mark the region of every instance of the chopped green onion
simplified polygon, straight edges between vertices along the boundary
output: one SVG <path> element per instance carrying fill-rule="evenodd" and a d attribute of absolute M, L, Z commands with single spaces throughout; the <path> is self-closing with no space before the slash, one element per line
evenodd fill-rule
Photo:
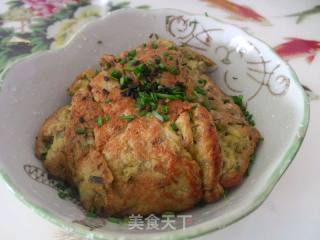
<path fill-rule="evenodd" d="M 75 130 L 76 134 L 81 135 L 85 134 L 86 133 L 86 129 L 82 128 L 76 128 Z"/>
<path fill-rule="evenodd" d="M 204 88 L 197 86 L 193 88 L 193 92 L 196 94 L 205 95 L 206 94 L 206 90 Z"/>
<path fill-rule="evenodd" d="M 207 96 L 206 95 L 203 102 L 203 106 L 209 111 L 210 111 L 210 107 L 209 100 Z"/>
<path fill-rule="evenodd" d="M 124 58 L 125 59 L 122 59 L 118 62 L 122 65 L 124 65 L 126 63 L 126 59 Z"/>
<path fill-rule="evenodd" d="M 148 76 L 149 74 L 149 70 L 146 64 L 142 64 L 138 65 L 138 66 L 133 69 L 135 70 L 133 70 L 135 75 L 139 78 Z"/>
<path fill-rule="evenodd" d="M 175 131 L 178 131 L 178 128 L 175 122 L 174 122 L 170 124 L 171 128 Z"/>
<path fill-rule="evenodd" d="M 231 97 L 234 103 L 239 106 L 246 120 L 251 126 L 255 126 L 255 122 L 253 118 L 253 116 L 247 109 L 247 108 L 243 102 L 243 96 L 239 95 L 241 96 L 233 96 Z"/>
<path fill-rule="evenodd" d="M 164 52 L 163 55 L 164 57 L 168 57 L 170 54 L 168 52 Z"/>
<path fill-rule="evenodd" d="M 135 119 L 135 116 L 133 115 L 122 115 L 119 117 L 123 120 L 125 120 L 129 122 Z"/>
<path fill-rule="evenodd" d="M 165 114 L 167 114 L 169 110 L 168 107 L 169 106 L 163 105 L 161 108 L 161 112 Z"/>
<path fill-rule="evenodd" d="M 97 122 L 98 126 L 102 126 L 104 122 L 102 117 L 100 116 L 96 119 L 96 124 Z"/>
<path fill-rule="evenodd" d="M 122 75 L 120 71 L 114 70 L 113 70 L 111 74 L 111 77 L 118 80 L 120 79 Z"/>
<path fill-rule="evenodd" d="M 120 83 L 119 81 L 120 85 L 120 86 L 124 86 L 128 84 L 130 81 L 130 79 L 126 76 L 122 76 L 120 79 Z"/>
<path fill-rule="evenodd" d="M 133 59 L 136 55 L 136 50 L 132 50 L 128 52 L 127 56 L 129 59 Z"/>
<path fill-rule="evenodd" d="M 158 44 L 154 41 L 151 43 L 151 47 L 154 49 L 157 49 L 158 48 Z"/>
<path fill-rule="evenodd" d="M 198 83 L 201 84 L 205 85 L 207 82 L 207 80 L 203 79 L 198 80 Z"/>
<path fill-rule="evenodd" d="M 133 59 L 129 61 L 128 64 L 132 66 L 135 66 L 139 64 L 139 61 L 135 59 Z"/>
<path fill-rule="evenodd" d="M 173 95 L 162 93 L 156 93 L 157 97 L 164 99 L 175 100 L 180 100 L 178 99 L 182 100 L 184 98 L 181 96 L 177 95 Z"/>
<path fill-rule="evenodd" d="M 174 75 L 178 75 L 180 73 L 178 69 L 176 67 L 172 66 L 168 66 L 167 69 L 168 72 Z"/>
<path fill-rule="evenodd" d="M 166 68 L 164 64 L 160 63 L 159 65 L 158 63 L 158 67 L 161 72 L 162 70 L 162 72 L 166 70 Z"/>

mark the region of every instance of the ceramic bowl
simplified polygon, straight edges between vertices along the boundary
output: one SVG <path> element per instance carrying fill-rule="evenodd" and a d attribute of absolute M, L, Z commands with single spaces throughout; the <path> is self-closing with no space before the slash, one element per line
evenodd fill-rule
<path fill-rule="evenodd" d="M 194 15 L 176 10 L 165 9 L 159 10 L 139 10 L 129 9 L 114 12 L 82 29 L 69 43 L 65 48 L 33 55 L 16 63 L 2 77 L 4 81 L 0 95 L 0 166 L 1 174 L 15 194 L 38 214 L 66 229 L 93 239 L 179 239 L 197 236 L 222 228 L 246 216 L 260 205 L 266 198 L 294 157 L 302 142 L 306 132 L 309 116 L 309 103 L 293 70 L 263 42 L 256 39 L 237 27 L 226 24 L 204 15 Z M 106 53 L 118 54 L 122 50 L 133 48 L 155 34 L 159 36 L 190 47 L 214 60 L 217 64 L 217 69 L 211 73 L 212 77 L 227 95 L 243 95 L 247 103 L 249 111 L 254 115 L 257 127 L 265 138 L 256 154 L 256 158 L 249 175 L 240 186 L 231 192 L 224 200 L 182 213 L 193 217 L 185 225 L 176 220 L 175 230 L 170 228 L 160 230 L 136 229 L 130 230 L 127 224 L 119 224 L 109 219 L 92 219 L 86 218 L 76 199 L 72 201 L 61 199 L 57 196 L 56 183 L 43 169 L 41 162 L 34 157 L 34 142 L 37 131 L 43 120 L 57 108 L 69 102 L 65 89 L 82 69 L 95 66 L 100 56 Z"/>

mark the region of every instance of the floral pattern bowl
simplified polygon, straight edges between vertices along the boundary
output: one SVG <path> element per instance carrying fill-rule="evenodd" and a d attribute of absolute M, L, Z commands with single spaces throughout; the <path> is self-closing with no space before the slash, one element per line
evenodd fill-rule
<path fill-rule="evenodd" d="M 302 142 L 307 129 L 309 117 L 309 102 L 303 91 L 295 74 L 289 66 L 274 53 L 270 47 L 234 26 L 226 24 L 204 15 L 195 15 L 171 9 L 153 10 L 141 10 L 129 9 L 114 12 L 101 19 L 89 24 L 73 38 L 65 48 L 34 55 L 15 64 L 2 75 L 4 81 L 0 95 L 0 168 L 1 174 L 18 198 L 44 217 L 69 231 L 74 232 L 92 239 L 182 239 L 201 235 L 224 227 L 244 217 L 255 209 L 264 201 L 294 157 Z M 76 198 L 62 199 L 57 196 L 58 182 L 50 177 L 43 169 L 41 162 L 34 157 L 33 145 L 37 130 L 43 120 L 58 107 L 66 103 L 68 99 L 65 90 L 78 72 L 89 67 L 94 67 L 100 56 L 106 52 L 116 54 L 125 49 L 132 48 L 156 35 L 188 46 L 216 61 L 218 68 L 209 73 L 227 95 L 243 95 L 249 110 L 255 117 L 256 125 L 264 137 L 264 141 L 257 151 L 255 160 L 250 173 L 241 186 L 229 193 L 224 200 L 188 211 L 172 217 L 168 227 L 168 219 L 153 218 L 153 222 L 166 223 L 166 227 L 149 228 L 140 222 L 140 227 L 129 226 L 132 219 L 136 225 L 141 219 L 135 217 L 129 218 L 129 223 L 112 218 L 104 219 L 87 217 Z"/>

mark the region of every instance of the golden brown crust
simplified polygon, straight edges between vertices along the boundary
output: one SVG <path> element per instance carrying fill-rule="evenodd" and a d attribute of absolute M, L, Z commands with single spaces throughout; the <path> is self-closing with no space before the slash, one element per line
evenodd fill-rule
<path fill-rule="evenodd" d="M 256 129 L 249 126 L 237 125 L 232 125 L 228 130 L 228 134 L 226 135 L 224 130 L 224 136 L 219 137 L 222 139 L 223 144 L 227 144 L 228 142 L 234 146 L 234 157 L 230 156 L 229 157 L 226 151 L 223 155 L 225 158 L 225 165 L 222 173 L 221 180 L 221 184 L 225 187 L 235 187 L 241 183 L 247 171 L 250 160 L 252 156 L 261 137 L 260 133 Z"/>
<path fill-rule="evenodd" d="M 213 202 L 219 199 L 223 196 L 223 189 L 219 182 L 221 171 L 222 161 L 221 163 L 220 151 L 217 134 L 212 118 L 210 114 L 204 107 L 200 106 L 195 109 L 193 115 L 194 131 L 193 129 L 195 142 L 194 145 L 194 150 L 197 161 L 202 171 L 202 178 L 204 194 L 204 200 L 209 203 Z"/>
<path fill-rule="evenodd" d="M 113 197 L 126 200 L 120 204 L 118 201 L 108 201 L 112 205 L 101 214 L 122 215 L 126 215 L 132 213 L 145 215 L 151 212 L 160 213 L 167 211 L 179 211 L 190 208 L 202 198 L 201 180 L 199 174 L 199 167 L 191 158 L 184 148 L 172 139 L 168 137 L 165 127 L 154 118 L 144 117 L 131 121 L 124 132 L 114 137 L 107 142 L 103 151 L 104 157 L 114 176 L 114 181 L 112 187 Z M 146 189 L 152 189 L 152 191 L 146 191 Z"/>
<path fill-rule="evenodd" d="M 72 97 L 71 105 L 56 112 L 45 122 L 39 132 L 36 144 L 36 154 L 39 159 L 44 151 L 46 154 L 45 166 L 50 173 L 78 187 L 82 204 L 87 210 L 95 208 L 100 216 L 123 216 L 133 214 L 147 215 L 151 213 L 162 213 L 168 211 L 178 212 L 192 208 L 200 200 L 210 203 L 219 200 L 223 195 L 224 191 L 223 187 L 231 187 L 240 183 L 248 167 L 249 160 L 255 149 L 260 136 L 258 131 L 247 123 L 239 107 L 212 82 L 206 74 L 208 67 L 213 66 L 213 62 L 185 47 L 178 47 L 169 41 L 156 40 L 157 48 L 153 47 L 151 42 L 136 49 L 136 59 L 146 64 L 160 60 L 165 66 L 175 68 L 175 74 L 167 70 L 161 74 L 155 73 L 152 79 L 169 89 L 183 83 L 187 95 L 193 97 L 193 102 L 178 100 L 159 100 L 157 111 L 161 111 L 161 106 L 168 106 L 168 121 L 161 122 L 153 113 L 141 116 L 137 107 L 136 96 L 127 95 L 120 86 L 118 77 L 112 76 L 115 71 L 130 78 L 133 84 L 137 84 L 141 80 L 128 68 L 133 67 L 128 63 L 121 63 L 118 58 L 112 55 L 104 55 L 100 61 L 101 68 L 99 72 L 87 70 L 80 74 L 68 89 Z M 194 88 L 200 86 L 207 90 L 207 94 L 195 93 Z M 128 50 L 119 55 L 124 59 L 128 54 Z M 47 146 L 51 139 L 53 148 Z"/>
<path fill-rule="evenodd" d="M 68 176 L 68 170 L 66 166 L 66 162 L 67 160 L 65 151 L 65 147 L 64 134 L 66 126 L 69 116 L 69 106 L 65 106 L 60 108 L 56 111 L 49 117 L 45 121 L 39 131 L 36 138 L 35 147 L 35 153 L 37 158 L 42 159 L 45 167 L 52 175 L 63 180 L 67 180 Z"/>
<path fill-rule="evenodd" d="M 227 96 L 218 88 L 214 82 L 208 81 L 207 85 L 209 101 L 212 108 L 211 113 L 218 131 L 219 141 L 221 149 L 223 166 L 222 168 L 221 183 L 225 188 L 235 187 L 241 183 L 247 171 L 250 160 L 256 148 L 261 136 L 257 129 L 250 125 L 246 120 L 239 106 L 235 104 L 231 98 Z"/>

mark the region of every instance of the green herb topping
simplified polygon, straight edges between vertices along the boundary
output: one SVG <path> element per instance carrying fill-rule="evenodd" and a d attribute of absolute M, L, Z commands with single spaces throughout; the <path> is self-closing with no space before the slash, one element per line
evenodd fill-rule
<path fill-rule="evenodd" d="M 96 124 L 97 122 L 98 126 L 102 126 L 104 122 L 103 118 L 100 116 L 96 119 Z"/>
<path fill-rule="evenodd" d="M 82 128 L 76 128 L 75 130 L 76 134 L 81 135 L 86 134 L 86 129 Z"/>
<path fill-rule="evenodd" d="M 136 55 L 136 50 L 132 50 L 128 52 L 127 56 L 129 59 L 133 59 Z"/>
<path fill-rule="evenodd" d="M 197 86 L 193 88 L 193 92 L 196 94 L 205 95 L 207 93 L 205 89 L 201 87 Z"/>
<path fill-rule="evenodd" d="M 255 122 L 253 118 L 253 115 L 248 111 L 246 106 L 243 101 L 243 96 L 239 95 L 240 96 L 232 96 L 232 99 L 235 104 L 239 106 L 246 120 L 251 126 L 255 126 Z"/>
<path fill-rule="evenodd" d="M 174 122 L 170 124 L 171 128 L 175 131 L 178 131 L 178 128 L 175 122 Z"/>
<path fill-rule="evenodd" d="M 151 47 L 154 49 L 157 49 L 158 48 L 158 44 L 154 41 L 151 43 Z"/>
<path fill-rule="evenodd" d="M 168 72 L 174 75 L 179 75 L 180 72 L 176 67 L 172 66 L 168 66 L 167 69 Z"/>
<path fill-rule="evenodd" d="M 113 70 L 111 74 L 111 77 L 118 80 L 120 79 L 122 75 L 120 71 L 116 70 Z"/>
<path fill-rule="evenodd" d="M 131 81 L 131 79 L 130 78 L 126 76 L 122 76 L 120 79 L 119 83 L 120 83 L 121 88 L 122 88 L 128 85 Z"/>
<path fill-rule="evenodd" d="M 205 95 L 204 100 L 202 104 L 209 112 L 211 108 L 210 107 L 209 100 L 207 96 L 206 97 Z"/>
<path fill-rule="evenodd" d="M 129 122 L 135 119 L 135 116 L 133 115 L 122 115 L 119 117 L 123 120 L 125 120 Z"/>
<path fill-rule="evenodd" d="M 207 82 L 207 80 L 201 79 L 197 81 L 199 82 L 198 83 L 202 85 L 205 85 Z"/>

